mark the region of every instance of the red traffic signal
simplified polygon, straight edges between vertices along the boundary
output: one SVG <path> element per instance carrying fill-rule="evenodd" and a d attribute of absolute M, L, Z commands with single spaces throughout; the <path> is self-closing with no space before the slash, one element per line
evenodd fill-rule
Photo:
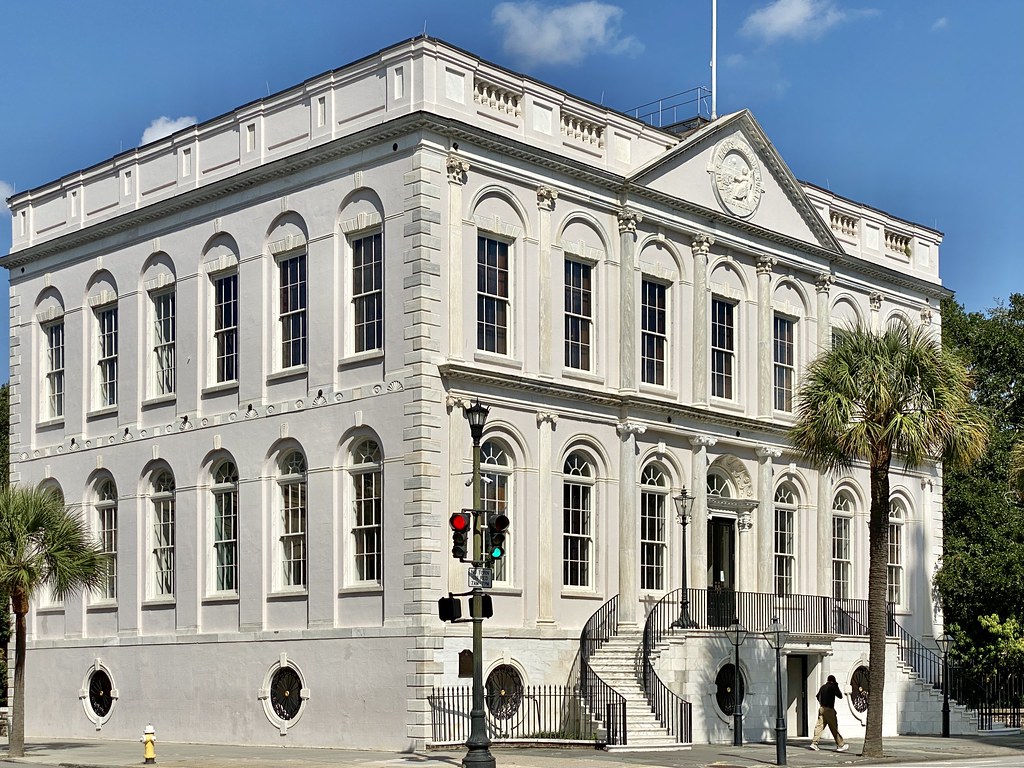
<path fill-rule="evenodd" d="M 473 519 L 471 514 L 465 511 L 461 511 L 452 514 L 449 520 L 449 525 L 452 531 L 452 556 L 460 561 L 465 560 L 468 556 L 468 534 L 471 532 Z"/>
<path fill-rule="evenodd" d="M 449 524 L 452 530 L 456 532 L 467 532 L 471 529 L 472 523 L 472 517 L 469 512 L 461 511 L 452 514 L 449 520 Z"/>

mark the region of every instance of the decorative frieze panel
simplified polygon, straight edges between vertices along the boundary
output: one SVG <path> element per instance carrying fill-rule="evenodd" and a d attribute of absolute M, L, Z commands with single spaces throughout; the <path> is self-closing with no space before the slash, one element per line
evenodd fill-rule
<path fill-rule="evenodd" d="M 522 94 L 476 77 L 474 81 L 474 101 L 495 111 L 518 118 L 521 114 Z"/>
<path fill-rule="evenodd" d="M 561 114 L 561 131 L 563 135 L 574 140 L 600 148 L 604 148 L 604 139 L 605 127 L 580 116 L 567 112 L 563 110 Z"/>

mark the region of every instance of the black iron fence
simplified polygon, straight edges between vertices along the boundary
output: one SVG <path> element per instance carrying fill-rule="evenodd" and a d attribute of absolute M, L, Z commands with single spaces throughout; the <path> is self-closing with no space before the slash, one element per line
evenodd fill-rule
<path fill-rule="evenodd" d="M 624 697 L 604 682 L 590 667 L 589 659 L 603 644 L 617 633 L 618 624 L 617 611 L 618 595 L 605 603 L 588 621 L 581 632 L 579 688 L 584 701 L 592 715 L 604 724 L 606 743 L 610 745 L 625 745 L 627 741 L 626 716 L 626 703 Z"/>
<path fill-rule="evenodd" d="M 555 686 L 525 686 L 511 695 L 507 692 L 485 696 L 485 711 L 488 736 L 494 742 L 521 740 L 547 740 L 597 742 L 600 735 L 593 720 L 585 709 L 578 687 Z M 432 743 L 437 744 L 451 744 L 464 743 L 470 734 L 470 713 L 472 705 L 472 686 L 434 688 L 429 700 L 432 714 Z"/>

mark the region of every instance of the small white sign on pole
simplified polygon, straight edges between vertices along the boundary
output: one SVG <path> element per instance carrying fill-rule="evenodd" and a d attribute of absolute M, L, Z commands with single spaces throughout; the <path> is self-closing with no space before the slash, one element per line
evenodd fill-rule
<path fill-rule="evenodd" d="M 493 569 L 481 567 L 481 568 L 472 567 L 468 569 L 468 585 L 470 589 L 475 588 L 488 589 L 492 587 L 493 573 Z"/>

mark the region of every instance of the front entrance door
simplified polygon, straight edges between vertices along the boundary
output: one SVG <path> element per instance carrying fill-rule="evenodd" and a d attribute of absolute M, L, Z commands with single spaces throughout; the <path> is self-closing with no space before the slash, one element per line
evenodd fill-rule
<path fill-rule="evenodd" d="M 720 517 L 710 517 L 708 523 L 708 550 L 709 624 L 714 627 L 728 627 L 736 616 L 735 581 L 735 519 Z"/>
<path fill-rule="evenodd" d="M 808 724 L 808 657 L 804 655 L 788 655 L 785 659 L 787 674 L 787 732 L 790 737 L 805 737 L 809 735 Z"/>

